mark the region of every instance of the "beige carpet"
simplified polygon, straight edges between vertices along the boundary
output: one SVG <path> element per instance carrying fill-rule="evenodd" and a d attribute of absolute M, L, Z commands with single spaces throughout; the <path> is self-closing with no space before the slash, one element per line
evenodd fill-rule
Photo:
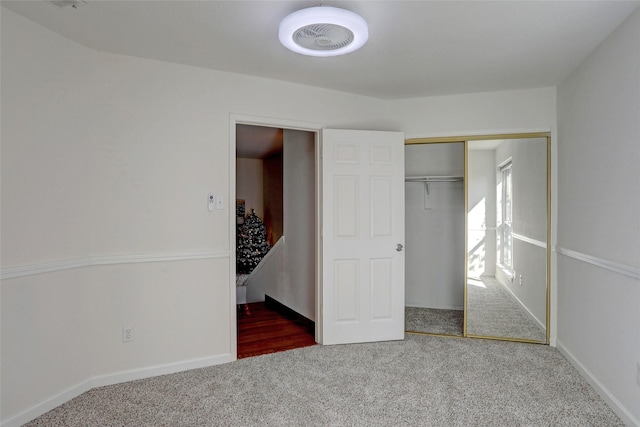
<path fill-rule="evenodd" d="M 507 290 L 492 277 L 483 277 L 481 282 L 470 280 L 467 290 L 467 333 L 473 335 L 514 338 L 533 340 L 546 343 L 546 331 L 522 307 Z M 471 283 L 481 284 L 482 286 L 475 285 Z"/>
<path fill-rule="evenodd" d="M 547 346 L 487 340 L 408 335 L 404 341 L 332 346 L 317 346 L 240 360 L 233 363 L 95 389 L 84 394 L 37 419 L 27 426 L 581 426 L 622 426 L 622 423 L 559 352 Z"/>
<path fill-rule="evenodd" d="M 458 336 L 462 336 L 463 332 L 464 310 L 458 310 L 438 309 L 415 307 L 405 307 L 405 330 L 408 332 L 415 332 L 439 334 Z"/>

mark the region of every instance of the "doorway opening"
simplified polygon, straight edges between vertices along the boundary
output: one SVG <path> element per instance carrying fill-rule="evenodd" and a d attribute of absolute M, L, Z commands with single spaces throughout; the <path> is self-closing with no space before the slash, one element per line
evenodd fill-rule
<path fill-rule="evenodd" d="M 250 124 L 232 123 L 235 127 L 235 215 L 233 221 L 235 242 L 237 357 L 241 358 L 307 346 L 315 344 L 316 290 L 316 132 Z"/>
<path fill-rule="evenodd" d="M 447 143 L 405 144 L 405 196 L 406 242 L 405 327 L 407 332 L 454 336 L 464 336 L 464 282 L 465 226 L 464 181 L 465 149 L 464 142 L 445 142 Z"/>

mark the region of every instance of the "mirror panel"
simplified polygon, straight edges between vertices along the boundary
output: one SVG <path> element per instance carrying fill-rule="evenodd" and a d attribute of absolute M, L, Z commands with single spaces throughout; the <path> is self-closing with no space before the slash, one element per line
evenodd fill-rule
<path fill-rule="evenodd" d="M 546 324 L 547 320 L 548 256 L 548 138 L 534 138 L 487 140 L 473 140 L 467 142 L 467 272 L 465 318 L 467 336 L 487 337 L 538 342 L 547 342 Z"/>

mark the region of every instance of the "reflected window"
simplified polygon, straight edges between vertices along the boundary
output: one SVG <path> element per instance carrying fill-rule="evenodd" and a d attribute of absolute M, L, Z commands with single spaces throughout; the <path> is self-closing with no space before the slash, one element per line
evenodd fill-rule
<path fill-rule="evenodd" d="M 512 162 L 509 161 L 500 167 L 501 181 L 501 194 L 497 195 L 501 198 L 501 210 L 500 215 L 501 219 L 500 236 L 500 264 L 512 273 L 513 269 L 513 253 L 512 230 L 512 207 L 513 203 L 512 184 Z"/>

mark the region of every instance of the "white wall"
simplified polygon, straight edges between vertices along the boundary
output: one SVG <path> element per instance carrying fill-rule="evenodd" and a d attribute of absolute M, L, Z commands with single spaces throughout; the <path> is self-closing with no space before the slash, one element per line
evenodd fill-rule
<path fill-rule="evenodd" d="M 429 183 L 429 196 L 425 197 L 425 183 L 407 182 L 405 186 L 405 302 L 406 306 L 442 309 L 463 309 L 464 302 L 464 187 L 462 182 Z M 425 176 L 429 175 L 464 176 L 464 143 L 450 143 L 448 144 L 418 144 L 405 146 L 405 176 Z"/>
<path fill-rule="evenodd" d="M 315 212 L 316 208 L 315 185 L 315 133 L 285 129 L 283 135 L 282 177 L 283 215 L 283 226 L 285 239 L 282 253 L 278 259 L 282 270 L 276 273 L 275 266 L 271 266 L 270 277 L 279 276 L 279 280 L 271 280 L 265 281 L 264 293 L 292 310 L 313 321 L 316 319 L 315 306 L 315 264 L 316 260 L 315 245 Z M 255 281 L 260 279 L 256 276 Z"/>
<path fill-rule="evenodd" d="M 2 8 L 1 21 L 2 86 L 1 101 L 1 137 L 2 141 L 1 172 L 2 215 L 1 263 L 3 268 L 59 259 L 76 259 L 87 255 L 92 243 L 91 196 L 92 130 L 81 123 L 94 112 L 63 108 L 64 103 L 77 101 L 75 92 L 92 89 L 87 81 L 78 82 L 75 76 L 92 74 L 91 53 L 81 47 L 51 35 L 41 28 L 30 24 L 26 35 L 19 29 L 21 19 Z M 91 377 L 91 320 L 92 288 L 90 272 L 82 269 L 70 269 L 49 274 L 1 281 L 1 327 L 2 347 L 0 377 L 2 393 L 0 411 L 4 420 L 33 405 Z"/>
<path fill-rule="evenodd" d="M 245 199 L 245 205 L 246 215 L 250 214 L 253 208 L 256 214 L 260 219 L 264 220 L 263 183 L 263 160 L 259 159 L 236 158 L 236 199 Z"/>
<path fill-rule="evenodd" d="M 93 373 L 92 360 L 93 356 L 91 324 L 92 320 L 93 290 L 91 272 L 86 269 L 71 269 L 46 274 L 2 280 L 1 335 L 2 339 L 1 392 L 1 410 L 3 421 L 34 405 L 51 398 L 78 384 L 85 382 Z M 3 255 L 9 251 L 3 237 Z M 7 203 L 3 199 L 3 213 Z M 14 424 L 20 425 L 28 418 Z M 55 403 L 63 403 L 64 399 Z"/>
<path fill-rule="evenodd" d="M 264 219 L 270 244 L 274 245 L 283 234 L 283 156 L 281 151 L 279 154 L 273 155 L 263 160 L 264 179 L 263 184 L 264 208 Z"/>
<path fill-rule="evenodd" d="M 1 16 L 2 68 L 2 273 L 2 423 L 18 425 L 93 386 L 226 361 L 234 359 L 234 311 L 229 300 L 231 285 L 229 208 L 208 213 L 205 198 L 210 191 L 229 201 L 230 113 L 321 123 L 336 128 L 406 131 L 408 137 L 518 130 L 549 130 L 555 127 L 555 90 L 551 88 L 394 101 L 385 101 L 305 86 L 93 51 L 38 26 L 3 8 Z M 123 325 L 134 327 L 135 342 L 121 343 Z M 48 373 L 36 383 L 25 380 L 34 372 Z M 64 272 L 34 274 L 46 266 Z M 8 278 L 17 271 L 23 277 Z"/>
<path fill-rule="evenodd" d="M 286 280 L 286 266 L 284 262 L 285 250 L 285 237 L 281 236 L 279 240 L 273 245 L 268 253 L 259 263 L 246 280 L 244 284 L 246 288 L 245 293 L 247 303 L 261 302 L 265 302 L 265 294 L 273 294 L 275 289 L 279 289 Z"/>
<path fill-rule="evenodd" d="M 558 202 L 558 346 L 586 375 L 629 425 L 640 425 L 640 309 L 640 223 L 637 216 L 640 211 L 640 172 L 640 48 L 640 10 L 636 12 L 610 36 L 558 87 Z"/>
<path fill-rule="evenodd" d="M 437 136 L 480 135 L 510 132 L 555 131 L 555 88 L 536 89 L 481 93 L 408 99 L 392 101 L 386 104 L 388 117 L 392 119 L 396 127 L 405 132 L 406 138 Z"/>

